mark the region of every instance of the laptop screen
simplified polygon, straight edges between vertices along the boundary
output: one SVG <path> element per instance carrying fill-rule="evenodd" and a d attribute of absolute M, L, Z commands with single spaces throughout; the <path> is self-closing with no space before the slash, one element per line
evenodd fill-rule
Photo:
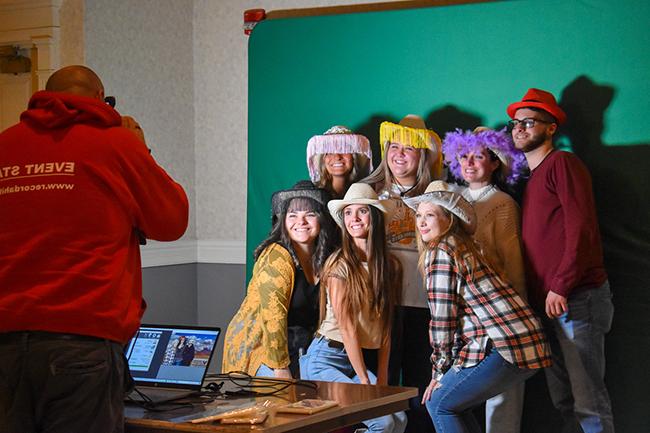
<path fill-rule="evenodd" d="M 220 333 L 220 328 L 179 326 L 143 325 L 125 348 L 131 374 L 137 384 L 155 386 L 191 388 L 199 388 L 204 378 Z"/>

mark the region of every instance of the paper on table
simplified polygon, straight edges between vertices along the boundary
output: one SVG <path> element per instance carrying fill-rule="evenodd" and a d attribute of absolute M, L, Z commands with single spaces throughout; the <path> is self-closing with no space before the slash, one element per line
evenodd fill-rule
<path fill-rule="evenodd" d="M 312 414 L 338 405 L 338 402 L 331 400 L 305 399 L 300 401 L 296 402 L 283 406 L 277 408 L 277 412 L 299 413 L 308 414 Z"/>
<path fill-rule="evenodd" d="M 249 407 L 239 408 L 217 414 L 204 416 L 190 420 L 191 423 L 200 423 L 217 421 L 221 421 L 222 423 L 239 424 L 258 424 L 264 422 L 268 415 L 268 408 L 273 405 L 268 399 L 262 403 L 257 403 Z"/>
<path fill-rule="evenodd" d="M 171 422 L 177 423 L 186 422 L 191 422 L 192 420 L 214 416 L 242 409 L 253 407 L 257 403 L 253 398 L 241 401 L 235 401 L 229 400 L 221 401 L 217 401 L 210 403 L 205 406 L 205 410 L 187 415 L 180 416 L 169 420 Z"/>

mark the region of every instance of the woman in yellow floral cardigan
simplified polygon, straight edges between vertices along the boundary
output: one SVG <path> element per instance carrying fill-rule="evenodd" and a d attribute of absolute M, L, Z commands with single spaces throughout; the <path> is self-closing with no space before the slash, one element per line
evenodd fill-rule
<path fill-rule="evenodd" d="M 323 189 L 314 187 L 310 181 L 300 181 L 293 188 L 275 192 L 272 198 L 273 226 L 269 236 L 255 249 L 254 256 L 256 261 L 244 301 L 230 323 L 226 332 L 222 372 L 242 371 L 252 375 L 288 378 L 299 376 L 298 356 L 301 350 L 306 351 L 316 329 L 319 312 L 319 274 L 321 267 L 333 249 L 337 231 L 326 209 L 329 194 Z"/>

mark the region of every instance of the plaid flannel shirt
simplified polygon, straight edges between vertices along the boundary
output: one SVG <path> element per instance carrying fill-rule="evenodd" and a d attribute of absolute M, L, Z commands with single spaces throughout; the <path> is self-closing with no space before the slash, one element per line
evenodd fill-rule
<path fill-rule="evenodd" d="M 477 364 L 485 357 L 489 341 L 503 358 L 517 367 L 533 369 L 547 367 L 551 364 L 550 352 L 541 323 L 532 310 L 507 283 L 502 280 L 493 270 L 479 259 L 475 260 L 477 265 L 473 269 L 467 255 L 457 258 L 454 254 L 454 239 L 449 237 L 439 242 L 434 249 L 427 252 L 425 258 L 426 287 L 431 315 L 430 328 L 430 341 L 432 349 L 433 378 L 439 380 L 450 367 L 466 368 Z"/>

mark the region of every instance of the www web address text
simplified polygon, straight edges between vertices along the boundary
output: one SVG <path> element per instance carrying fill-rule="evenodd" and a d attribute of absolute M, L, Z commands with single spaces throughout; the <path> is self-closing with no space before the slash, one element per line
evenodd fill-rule
<path fill-rule="evenodd" d="M 71 190 L 74 188 L 74 184 L 62 183 L 42 183 L 44 184 L 22 185 L 16 185 L 5 187 L 0 187 L 0 195 L 22 192 L 27 192 L 47 190 Z"/>

